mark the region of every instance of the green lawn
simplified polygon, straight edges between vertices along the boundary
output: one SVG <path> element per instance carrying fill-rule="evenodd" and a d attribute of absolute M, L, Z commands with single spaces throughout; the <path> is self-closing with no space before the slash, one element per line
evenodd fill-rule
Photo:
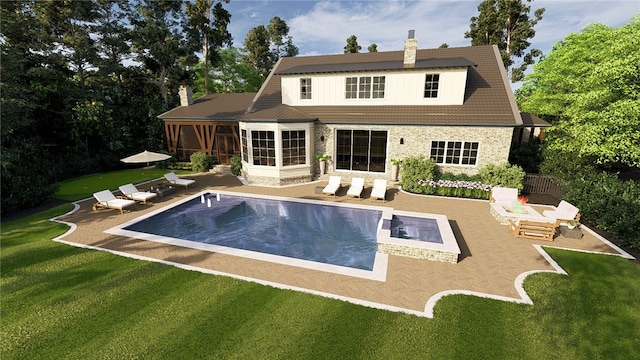
<path fill-rule="evenodd" d="M 93 193 L 107 189 L 114 191 L 120 186 L 127 183 L 139 184 L 153 179 L 156 185 L 159 179 L 163 178 L 163 175 L 169 172 L 174 172 L 177 174 L 186 174 L 191 172 L 178 170 L 159 169 L 153 168 L 151 169 L 133 169 L 94 174 L 76 178 L 62 182 L 58 191 L 53 197 L 60 200 L 73 201 L 91 197 Z M 147 187 L 150 185 L 143 185 Z"/>
<path fill-rule="evenodd" d="M 543 273 L 528 277 L 524 285 L 536 305 L 532 306 L 461 295 L 446 297 L 436 305 L 434 320 L 374 309 L 303 293 L 278 289 L 225 277 L 204 274 L 155 263 L 121 257 L 104 252 L 77 248 L 50 241 L 68 228 L 47 219 L 70 210 L 72 205 L 64 205 L 33 216 L 2 224 L 0 248 L 1 273 L 0 342 L 1 359 L 196 359 L 200 358 L 303 359 L 614 359 L 640 358 L 640 266 L 622 258 L 549 249 L 549 253 L 570 275 Z"/>

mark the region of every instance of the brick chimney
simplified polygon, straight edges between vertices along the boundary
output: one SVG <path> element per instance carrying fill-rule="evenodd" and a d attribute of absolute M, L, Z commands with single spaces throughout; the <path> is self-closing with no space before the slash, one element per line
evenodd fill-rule
<path fill-rule="evenodd" d="M 188 106 L 192 104 L 193 104 L 193 96 L 192 89 L 187 86 L 183 85 L 182 84 L 179 88 L 179 92 L 180 102 L 181 106 Z"/>
<path fill-rule="evenodd" d="M 404 46 L 404 67 L 410 67 L 415 65 L 416 56 L 417 48 L 417 41 L 415 38 L 415 30 L 409 30 L 408 37 L 405 41 Z"/>

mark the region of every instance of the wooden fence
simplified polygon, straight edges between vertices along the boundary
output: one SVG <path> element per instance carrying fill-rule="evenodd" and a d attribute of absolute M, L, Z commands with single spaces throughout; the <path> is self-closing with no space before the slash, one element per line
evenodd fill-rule
<path fill-rule="evenodd" d="M 565 192 L 560 185 L 562 184 L 561 180 L 551 176 L 546 175 L 534 174 L 528 174 L 525 176 L 523 193 L 532 194 L 539 194 L 550 195 L 556 199 L 561 200 L 565 194 Z"/>

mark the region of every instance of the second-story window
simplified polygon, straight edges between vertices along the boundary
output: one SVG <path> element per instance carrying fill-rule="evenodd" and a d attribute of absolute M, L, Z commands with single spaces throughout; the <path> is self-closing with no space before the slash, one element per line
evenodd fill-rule
<path fill-rule="evenodd" d="M 439 82 L 439 74 L 426 74 L 425 83 L 424 98 L 437 98 L 438 94 Z"/>
<path fill-rule="evenodd" d="M 300 81 L 300 90 L 301 88 L 300 97 L 302 99 L 310 99 L 312 98 L 311 79 L 312 78 L 301 78 Z"/>
<path fill-rule="evenodd" d="M 346 77 L 345 99 L 357 99 L 384 98 L 385 94 L 385 76 L 364 76 L 362 77 Z"/>
<path fill-rule="evenodd" d="M 346 80 L 346 88 L 345 95 L 346 99 L 353 99 L 357 98 L 357 93 L 358 85 L 357 87 L 358 82 L 358 78 L 356 77 L 347 77 Z"/>
<path fill-rule="evenodd" d="M 385 90 L 385 77 L 383 76 L 374 76 L 373 79 L 372 98 L 384 98 Z"/>

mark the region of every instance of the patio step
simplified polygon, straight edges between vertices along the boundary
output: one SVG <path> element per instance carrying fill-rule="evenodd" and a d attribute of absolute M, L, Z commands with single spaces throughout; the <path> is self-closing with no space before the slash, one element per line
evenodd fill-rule
<path fill-rule="evenodd" d="M 219 165 L 214 165 L 209 171 L 209 172 L 217 174 L 231 174 L 231 165 L 217 164 Z"/>

